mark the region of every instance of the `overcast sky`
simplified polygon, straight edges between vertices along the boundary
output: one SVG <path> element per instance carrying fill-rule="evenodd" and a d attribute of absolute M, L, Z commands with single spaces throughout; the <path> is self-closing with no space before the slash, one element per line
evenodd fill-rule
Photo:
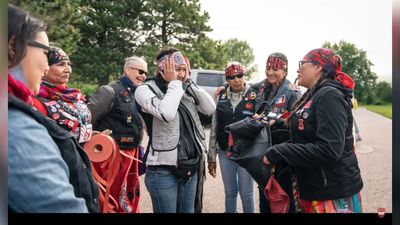
<path fill-rule="evenodd" d="M 385 80 L 391 79 L 392 69 L 392 0 L 275 0 L 200 0 L 202 9 L 208 12 L 210 16 L 209 25 L 214 30 L 207 35 L 216 40 L 227 40 L 231 38 L 236 38 L 247 41 L 253 49 L 255 56 L 255 63 L 259 65 L 258 75 L 256 81 L 264 78 L 265 61 L 270 53 L 278 51 L 287 55 L 289 63 L 289 73 L 288 78 L 293 82 L 297 74 L 298 61 L 310 50 L 320 47 L 326 41 L 337 43 L 341 40 L 353 43 L 359 48 L 367 51 L 367 57 L 375 64 L 371 69 Z"/>

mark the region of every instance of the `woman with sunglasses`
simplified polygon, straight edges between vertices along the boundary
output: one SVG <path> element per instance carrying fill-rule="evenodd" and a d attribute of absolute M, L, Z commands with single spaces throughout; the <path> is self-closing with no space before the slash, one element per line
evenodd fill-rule
<path fill-rule="evenodd" d="M 56 121 L 57 124 L 67 130 L 76 138 L 79 143 L 87 142 L 90 138 L 92 133 L 91 116 L 90 112 L 85 103 L 86 99 L 85 98 L 78 89 L 68 87 L 67 84 L 72 72 L 71 63 L 67 54 L 61 49 L 61 48 L 53 47 L 48 54 L 49 71 L 43 76 L 39 92 L 36 98 L 33 99 L 33 106 L 40 112 Z"/>
<path fill-rule="evenodd" d="M 55 125 L 52 121 L 33 109 L 32 104 L 33 95 L 39 92 L 41 79 L 49 69 L 46 55 L 51 50 L 48 46 L 49 41 L 46 32 L 46 25 L 40 20 L 31 16 L 24 11 L 12 5 L 8 5 L 8 127 L 8 210 L 15 212 L 40 212 L 44 213 L 55 212 L 98 212 L 98 206 L 97 200 L 98 194 L 97 187 L 92 179 L 90 163 L 84 151 L 77 145 L 75 140 L 69 133 Z"/>
<path fill-rule="evenodd" d="M 120 213 L 137 213 L 139 210 L 140 186 L 139 182 L 138 161 L 132 158 L 138 158 L 143 149 L 140 145 L 142 140 L 144 129 L 144 124 L 141 116 L 139 113 L 139 107 L 135 100 L 134 95 L 139 85 L 146 79 L 147 69 L 147 64 L 141 57 L 133 56 L 125 59 L 123 74 L 118 80 L 114 81 L 107 85 L 100 86 L 89 100 L 88 105 L 91 112 L 93 125 L 95 130 L 102 132 L 106 130 L 112 130 L 110 136 L 117 142 L 119 150 L 126 154 L 121 154 L 120 170 L 116 174 L 112 184 L 108 184 L 111 188 L 110 194 L 113 198 L 118 200 L 114 206 L 113 210 Z M 101 171 L 112 171 L 112 167 L 101 167 L 99 164 L 93 163 L 95 168 L 100 174 L 105 174 Z M 105 211 L 103 206 L 104 202 L 102 202 L 102 210 Z"/>
<path fill-rule="evenodd" d="M 254 114 L 254 101 L 256 96 L 256 92 L 248 92 L 250 86 L 246 83 L 244 78 L 245 68 L 237 62 L 232 62 L 225 69 L 225 75 L 228 85 L 219 95 L 217 101 L 217 109 L 212 118 L 212 122 L 210 136 L 208 158 L 208 169 L 211 176 L 216 177 L 216 157 L 218 156 L 224 186 L 225 198 L 225 213 L 237 213 L 237 195 L 240 194 L 244 213 L 254 213 L 253 180 L 251 176 L 245 169 L 241 167 L 235 162 L 230 160 L 227 155 L 228 143 L 228 133 L 225 132 L 225 126 L 243 119 Z"/>
<path fill-rule="evenodd" d="M 351 77 L 341 71 L 342 62 L 340 56 L 330 49 L 323 48 L 313 50 L 306 54 L 300 62 L 298 72 L 298 84 L 309 89 L 296 103 L 293 110 L 287 120 L 290 126 L 292 143 L 277 144 L 270 148 L 263 160 L 265 164 L 270 165 L 287 164 L 294 167 L 299 191 L 299 201 L 302 213 L 329 213 L 362 212 L 360 192 L 363 186 L 361 175 L 354 149 L 352 130 L 353 125 L 352 106 L 351 100 L 355 84 Z"/>

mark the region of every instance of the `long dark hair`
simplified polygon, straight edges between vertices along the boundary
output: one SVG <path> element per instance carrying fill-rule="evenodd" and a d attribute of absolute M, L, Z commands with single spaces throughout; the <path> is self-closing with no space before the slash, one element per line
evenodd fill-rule
<path fill-rule="evenodd" d="M 27 43 L 30 40 L 34 40 L 38 32 L 46 31 L 47 25 L 41 20 L 28 14 L 27 12 L 9 3 L 8 8 L 8 42 L 9 46 L 8 53 L 9 66 L 10 64 L 13 66 L 20 63 L 20 61 L 24 58 L 26 53 Z M 10 47 L 10 42 L 13 44 Z"/>

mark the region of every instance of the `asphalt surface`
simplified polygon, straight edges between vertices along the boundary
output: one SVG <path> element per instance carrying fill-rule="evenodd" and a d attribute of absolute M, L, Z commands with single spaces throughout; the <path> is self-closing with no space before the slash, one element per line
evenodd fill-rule
<path fill-rule="evenodd" d="M 392 212 L 392 120 L 386 118 L 375 113 L 369 111 L 364 108 L 358 108 L 355 112 L 355 117 L 361 133 L 362 141 L 357 144 L 357 156 L 359 163 L 362 178 L 364 183 L 364 187 L 361 193 L 364 213 L 376 213 L 378 208 L 385 208 L 386 212 Z M 206 180 L 204 186 L 203 209 L 204 213 L 224 213 L 224 190 L 218 163 L 217 165 L 217 178 L 214 178 L 207 174 Z M 150 196 L 145 187 L 144 182 L 144 174 L 141 178 L 141 190 L 140 209 L 141 213 L 152 213 L 152 208 Z M 259 198 L 257 186 L 258 185 L 254 184 L 254 190 L 255 212 L 259 212 Z M 240 198 L 238 195 L 238 212 L 243 213 Z M 208 143 L 209 129 L 206 129 L 207 139 L 207 145 Z M 143 143 L 148 143 L 146 138 Z"/>

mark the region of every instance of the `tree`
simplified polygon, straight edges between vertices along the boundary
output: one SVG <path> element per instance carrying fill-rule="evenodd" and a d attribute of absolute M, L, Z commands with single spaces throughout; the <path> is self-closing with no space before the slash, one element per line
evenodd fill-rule
<path fill-rule="evenodd" d="M 322 47 L 330 48 L 340 55 L 342 59 L 342 71 L 346 73 L 352 77 L 356 84 L 354 92 L 355 97 L 361 102 L 365 103 L 373 101 L 374 97 L 373 91 L 376 84 L 377 75 L 373 72 L 372 72 L 370 67 L 374 64 L 367 58 L 367 52 L 361 49 L 358 49 L 354 44 L 343 41 L 340 41 L 339 44 L 333 43 L 325 42 Z"/>
<path fill-rule="evenodd" d="M 222 41 L 216 41 L 209 38 L 205 36 L 206 37 L 199 37 L 192 46 L 183 47 L 184 51 L 187 55 L 191 62 L 192 68 L 197 68 L 215 70 L 223 70 L 228 60 L 226 56 L 225 51 L 221 42 Z"/>
<path fill-rule="evenodd" d="M 157 52 L 164 47 L 175 47 L 181 50 L 183 54 L 187 56 L 191 62 L 192 68 L 196 68 L 199 66 L 208 66 L 209 61 L 203 59 L 203 46 L 211 44 L 214 48 L 215 46 L 211 39 L 207 38 L 205 33 L 213 30 L 206 24 L 210 17 L 207 12 L 202 13 L 200 10 L 200 4 L 199 0 L 166 0 L 162 1 L 154 0 L 143 1 L 143 11 L 140 16 L 139 33 L 141 37 L 141 43 L 135 51 L 144 57 L 148 63 L 149 71 L 155 71 L 155 64 L 154 59 Z"/>
<path fill-rule="evenodd" d="M 10 0 L 10 4 L 11 3 L 24 9 L 43 19 L 47 23 L 49 27 L 48 34 L 50 42 L 55 45 L 62 48 L 68 55 L 76 51 L 77 45 L 81 37 L 79 29 L 77 26 L 82 20 L 79 8 L 79 2 L 81 1 L 75 0 L 66 1 L 64 0 L 54 0 L 50 1 L 42 0 L 38 1 L 24 0 Z"/>
<path fill-rule="evenodd" d="M 143 3 L 139 0 L 100 1 L 94 0 L 85 0 L 81 2 L 80 9 L 82 13 L 83 19 L 79 26 L 81 32 L 82 38 L 78 45 L 79 51 L 72 55 L 71 59 L 74 64 L 74 69 L 78 76 L 73 76 L 74 80 L 103 85 L 108 83 L 110 78 L 116 78 L 121 74 L 125 58 L 133 55 L 135 49 L 139 43 L 139 39 L 140 35 L 134 31 L 138 28 L 139 22 L 139 15 L 142 11 Z"/>
<path fill-rule="evenodd" d="M 199 37 L 204 36 L 204 33 L 213 30 L 205 24 L 209 20 L 209 16 L 207 12 L 201 13 L 200 10 L 200 0 L 166 0 L 162 1 L 156 0 L 147 0 L 143 2 L 144 7 L 141 19 L 140 30 L 144 37 L 146 42 L 159 47 L 170 45 L 175 45 L 181 43 L 186 43 L 190 44 Z"/>
<path fill-rule="evenodd" d="M 246 78 L 250 78 L 253 73 L 256 72 L 256 67 L 257 66 L 253 65 L 254 59 L 253 49 L 251 47 L 246 41 L 239 40 L 235 38 L 234 39 L 230 39 L 224 42 L 223 45 L 224 53 L 226 56 L 228 60 L 228 62 L 235 61 L 239 62 L 247 68 Z"/>
<path fill-rule="evenodd" d="M 391 85 L 388 82 L 382 81 L 378 83 L 377 84 L 375 87 L 375 91 L 374 91 L 376 95 L 377 101 L 376 103 L 391 103 L 392 101 L 392 89 Z"/>

